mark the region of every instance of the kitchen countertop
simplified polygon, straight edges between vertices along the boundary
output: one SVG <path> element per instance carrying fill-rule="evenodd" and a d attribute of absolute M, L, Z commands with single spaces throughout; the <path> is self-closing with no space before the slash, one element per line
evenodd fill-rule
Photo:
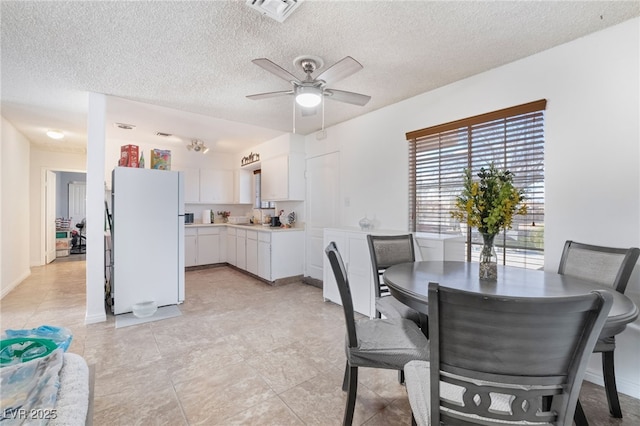
<path fill-rule="evenodd" d="M 265 232 L 283 232 L 298 231 L 302 231 L 305 229 L 298 227 L 285 228 L 281 227 L 275 227 L 249 224 L 245 225 L 232 224 L 228 223 L 214 223 L 210 224 L 196 223 L 191 224 L 185 224 L 185 228 L 210 227 L 232 227 L 238 229 L 246 229 Z"/>

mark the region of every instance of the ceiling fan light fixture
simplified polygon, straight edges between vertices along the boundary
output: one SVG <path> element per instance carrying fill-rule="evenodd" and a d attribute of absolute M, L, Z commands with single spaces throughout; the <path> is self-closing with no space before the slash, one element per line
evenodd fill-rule
<path fill-rule="evenodd" d="M 203 141 L 198 139 L 192 139 L 190 144 L 186 145 L 187 150 L 192 151 L 198 152 L 204 154 L 206 154 L 209 150 L 209 148 L 205 146 Z"/>
<path fill-rule="evenodd" d="M 301 86 L 297 88 L 295 97 L 296 103 L 302 107 L 310 108 L 315 107 L 320 104 L 322 95 L 321 89 L 314 87 L 309 87 Z"/>

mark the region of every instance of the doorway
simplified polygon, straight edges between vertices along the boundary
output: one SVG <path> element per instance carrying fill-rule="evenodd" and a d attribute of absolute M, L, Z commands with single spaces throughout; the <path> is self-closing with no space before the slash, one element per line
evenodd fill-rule
<path fill-rule="evenodd" d="M 306 262 L 306 275 L 317 280 L 323 280 L 323 271 L 324 249 L 323 232 L 324 228 L 336 226 L 338 224 L 340 191 L 339 180 L 339 152 L 331 153 L 308 159 L 306 165 L 307 205 Z"/>
<path fill-rule="evenodd" d="M 77 255 L 72 255 L 72 245 L 73 231 L 78 231 L 76 224 L 81 222 L 86 214 L 86 173 L 72 170 L 44 170 L 42 193 L 43 210 L 42 223 L 41 227 L 43 234 L 41 239 L 42 243 L 42 265 L 54 261 L 85 260 L 84 252 L 76 251 Z"/>

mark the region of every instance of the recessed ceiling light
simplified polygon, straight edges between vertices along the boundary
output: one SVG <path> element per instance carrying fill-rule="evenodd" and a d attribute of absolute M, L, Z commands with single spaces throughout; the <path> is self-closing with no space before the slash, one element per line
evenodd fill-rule
<path fill-rule="evenodd" d="M 57 140 L 63 139 L 65 135 L 64 134 L 62 131 L 58 130 L 48 130 L 46 133 L 46 135 L 50 138 Z"/>
<path fill-rule="evenodd" d="M 131 130 L 135 129 L 136 126 L 131 124 L 119 123 L 118 124 L 117 122 L 113 124 L 115 127 L 126 130 Z"/>

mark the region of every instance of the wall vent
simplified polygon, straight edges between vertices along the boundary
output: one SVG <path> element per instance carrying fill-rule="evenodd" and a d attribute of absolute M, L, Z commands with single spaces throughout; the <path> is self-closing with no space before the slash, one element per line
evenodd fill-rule
<path fill-rule="evenodd" d="M 260 13 L 269 17 L 281 23 L 299 6 L 302 0 L 246 0 L 246 4 Z"/>

